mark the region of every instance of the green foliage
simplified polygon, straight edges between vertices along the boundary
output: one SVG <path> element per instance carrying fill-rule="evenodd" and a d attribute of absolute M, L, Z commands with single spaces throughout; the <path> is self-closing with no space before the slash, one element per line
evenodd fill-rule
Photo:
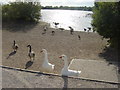
<path fill-rule="evenodd" d="M 6 5 L 4 5 L 2 7 L 2 17 L 3 21 L 38 21 L 40 18 L 40 13 L 41 7 L 39 3 L 27 2 L 22 3 L 24 2 L 14 2 Z"/>
<path fill-rule="evenodd" d="M 92 25 L 94 30 L 96 30 L 99 34 L 105 38 L 109 38 L 110 40 L 108 41 L 111 45 L 116 46 L 117 46 L 118 42 L 118 36 L 120 33 L 120 2 L 96 2 L 94 7 L 93 14 L 93 20 Z"/>
<path fill-rule="evenodd" d="M 54 6 L 44 6 L 46 7 L 42 6 L 42 9 L 58 9 L 71 10 L 81 10 L 88 11 L 92 11 L 92 7 L 85 7 L 87 6 L 81 7 L 75 7 L 63 6 L 58 6 L 60 7 L 56 6 L 52 7 Z"/>

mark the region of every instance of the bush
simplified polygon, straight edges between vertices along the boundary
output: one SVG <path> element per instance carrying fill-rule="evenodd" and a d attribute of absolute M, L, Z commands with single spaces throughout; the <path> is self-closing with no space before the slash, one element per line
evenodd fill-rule
<path fill-rule="evenodd" d="M 93 14 L 93 20 L 92 25 L 94 30 L 96 30 L 99 34 L 105 38 L 106 38 L 110 39 L 107 41 L 112 45 L 110 46 L 117 47 L 118 45 L 118 37 L 120 33 L 120 2 L 96 2 L 94 7 Z"/>
<path fill-rule="evenodd" d="M 35 21 L 35 22 L 39 20 L 41 15 L 40 14 L 41 8 L 40 3 L 36 2 L 38 3 L 33 2 L 35 3 L 31 2 L 15 2 L 5 5 L 2 6 L 2 17 L 3 21 Z"/>

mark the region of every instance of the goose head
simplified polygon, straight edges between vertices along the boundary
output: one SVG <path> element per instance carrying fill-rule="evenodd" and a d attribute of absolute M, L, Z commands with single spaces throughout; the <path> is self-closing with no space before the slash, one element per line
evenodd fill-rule
<path fill-rule="evenodd" d="M 27 44 L 27 47 L 31 47 L 30 43 L 28 46 Z"/>
<path fill-rule="evenodd" d="M 15 39 L 14 42 L 15 44 Z"/>
<path fill-rule="evenodd" d="M 64 60 L 68 59 L 67 58 L 67 56 L 63 54 L 64 55 L 62 55 L 58 57 Z"/>
<path fill-rule="evenodd" d="M 42 49 L 42 51 L 40 52 L 47 53 L 47 50 L 46 49 Z"/>

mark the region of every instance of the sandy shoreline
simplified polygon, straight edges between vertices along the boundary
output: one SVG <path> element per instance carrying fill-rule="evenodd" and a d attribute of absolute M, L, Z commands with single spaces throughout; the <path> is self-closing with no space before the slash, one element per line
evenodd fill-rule
<path fill-rule="evenodd" d="M 106 44 L 106 40 L 102 40 L 100 36 L 96 33 L 94 33 L 90 32 L 89 34 L 85 32 L 80 32 L 76 31 L 73 35 L 70 35 L 70 32 L 66 30 L 67 31 L 54 30 L 56 29 L 50 28 L 48 29 L 46 34 L 44 35 L 42 35 L 43 31 L 43 28 L 45 24 L 41 23 L 33 27 L 30 27 L 29 30 L 28 30 L 24 32 L 23 31 L 11 32 L 7 30 L 3 30 L 2 35 L 2 44 L 3 54 L 2 61 L 3 65 L 4 65 L 21 68 L 25 68 L 29 60 L 28 53 L 28 49 L 26 46 L 31 43 L 33 51 L 35 52 L 36 56 L 34 63 L 27 69 L 30 69 L 40 71 L 44 71 L 41 67 L 41 65 L 43 61 L 43 53 L 40 53 L 41 49 L 45 48 L 48 52 L 49 61 L 53 64 L 55 64 L 55 70 L 52 72 L 56 73 L 60 73 L 61 70 L 64 64 L 64 63 L 61 59 L 57 58 L 62 54 L 66 54 L 69 58 L 69 62 L 74 58 L 81 59 L 85 59 L 100 60 L 104 60 L 103 58 L 99 56 L 99 53 L 101 53 L 103 49 Z M 12 48 L 11 47 L 13 43 L 13 40 L 17 40 L 16 41 L 19 46 L 19 48 L 18 52 L 7 59 L 8 55 L 12 52 Z M 53 36 L 51 35 L 51 31 L 53 30 L 55 31 L 55 35 Z M 81 37 L 81 40 L 78 39 L 78 35 L 82 36 Z"/>

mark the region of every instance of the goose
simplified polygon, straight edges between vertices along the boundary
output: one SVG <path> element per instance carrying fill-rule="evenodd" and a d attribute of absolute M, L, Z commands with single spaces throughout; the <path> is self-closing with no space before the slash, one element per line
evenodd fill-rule
<path fill-rule="evenodd" d="M 79 34 L 78 36 L 79 40 L 81 40 L 81 36 Z"/>
<path fill-rule="evenodd" d="M 71 35 L 73 35 L 74 29 L 70 26 L 69 25 Z"/>
<path fill-rule="evenodd" d="M 68 66 L 67 56 L 63 54 L 64 55 L 62 55 L 58 58 L 60 58 L 64 60 L 64 66 L 61 72 L 62 75 L 65 76 L 78 76 L 81 72 L 82 71 L 70 70 Z M 73 60 L 72 59 L 72 61 L 73 61 Z"/>
<path fill-rule="evenodd" d="M 84 29 L 85 33 L 87 29 L 85 27 Z"/>
<path fill-rule="evenodd" d="M 17 45 L 15 39 L 12 47 L 14 51 L 17 51 L 18 47 L 18 43 Z"/>
<path fill-rule="evenodd" d="M 32 45 L 28 45 L 26 46 L 29 47 L 28 57 L 29 55 L 31 61 L 32 58 L 34 60 L 35 59 L 35 55 L 34 51 L 30 50 L 32 49 L 31 46 Z"/>
<path fill-rule="evenodd" d="M 88 27 L 88 30 L 91 31 L 91 27 Z"/>
<path fill-rule="evenodd" d="M 44 61 L 42 65 L 43 68 L 50 71 L 54 70 L 54 66 L 56 65 L 54 65 L 50 63 L 49 64 L 47 51 L 46 49 L 42 49 L 41 53 L 42 52 L 43 52 L 45 56 L 44 59 Z"/>
<path fill-rule="evenodd" d="M 56 26 L 60 24 L 56 22 L 53 22 L 55 26 L 56 29 L 58 27 Z"/>
<path fill-rule="evenodd" d="M 52 35 L 56 34 L 55 33 L 55 31 L 52 31 Z"/>
<path fill-rule="evenodd" d="M 46 25 L 43 29 L 44 33 L 43 31 L 42 35 L 45 34 L 46 34 L 47 28 L 47 27 Z"/>
<path fill-rule="evenodd" d="M 56 22 L 55 22 L 53 22 L 56 26 L 60 24 Z"/>
<path fill-rule="evenodd" d="M 46 25 L 43 29 L 46 33 L 47 30 L 47 27 Z"/>

